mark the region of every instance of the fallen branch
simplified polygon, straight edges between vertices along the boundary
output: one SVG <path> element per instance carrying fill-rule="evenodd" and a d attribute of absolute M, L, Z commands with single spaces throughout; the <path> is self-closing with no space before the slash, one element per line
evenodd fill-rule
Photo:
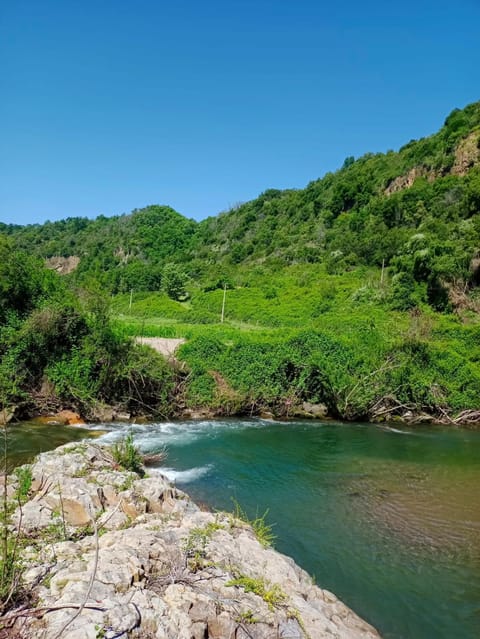
<path fill-rule="evenodd" d="M 12 611 L 0 617 L 0 622 L 3 627 L 10 622 L 23 617 L 35 617 L 40 618 L 44 616 L 45 614 L 65 609 L 79 609 L 82 604 L 67 603 L 66 604 L 51 606 L 40 608 L 28 608 L 22 607 L 20 610 Z M 97 605 L 89 604 L 85 604 L 82 608 L 104 612 L 108 609 Z"/>
<path fill-rule="evenodd" d="M 474 409 L 467 409 L 458 414 L 453 420 L 453 423 L 457 425 L 460 424 L 474 424 L 480 422 L 480 410 Z"/>
<path fill-rule="evenodd" d="M 359 387 L 363 384 L 369 379 L 388 370 L 391 370 L 400 366 L 400 364 L 394 364 L 393 359 L 387 359 L 379 368 L 371 372 L 360 379 L 358 381 L 351 389 L 349 393 L 346 396 L 344 401 L 343 410 L 344 415 L 346 415 L 350 400 L 353 394 L 357 391 Z"/>

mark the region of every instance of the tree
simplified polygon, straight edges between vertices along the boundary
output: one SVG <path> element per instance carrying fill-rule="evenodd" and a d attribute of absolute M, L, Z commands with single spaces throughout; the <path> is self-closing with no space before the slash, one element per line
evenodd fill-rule
<path fill-rule="evenodd" d="M 41 262 L 27 254 L 15 250 L 12 242 L 7 238 L 0 236 L 0 324 L 5 321 L 10 312 L 23 317 L 31 311 L 52 286 L 53 274 L 43 269 Z"/>
<path fill-rule="evenodd" d="M 173 263 L 167 263 L 163 269 L 162 278 L 162 286 L 164 290 L 171 299 L 179 301 L 183 301 L 187 299 L 189 295 L 185 288 L 187 280 L 187 276 L 181 268 L 181 267 Z"/>

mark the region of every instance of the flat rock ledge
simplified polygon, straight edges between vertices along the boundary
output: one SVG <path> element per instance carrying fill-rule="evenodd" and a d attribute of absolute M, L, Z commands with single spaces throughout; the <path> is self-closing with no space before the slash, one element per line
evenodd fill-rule
<path fill-rule="evenodd" d="M 31 607 L 20 617 L 14 608 L 4 618 L 13 636 L 40 639 L 106 639 L 134 637 L 146 639 L 375 639 L 379 634 L 332 594 L 314 585 L 311 578 L 288 557 L 262 545 L 249 525 L 230 514 L 204 512 L 186 495 L 159 473 L 142 478 L 117 466 L 108 449 L 89 443 L 75 443 L 40 455 L 31 466 L 33 480 L 27 503 L 12 518 L 22 529 L 21 556 L 25 589 L 31 596 Z M 16 479 L 12 479 L 9 491 L 13 494 Z"/>

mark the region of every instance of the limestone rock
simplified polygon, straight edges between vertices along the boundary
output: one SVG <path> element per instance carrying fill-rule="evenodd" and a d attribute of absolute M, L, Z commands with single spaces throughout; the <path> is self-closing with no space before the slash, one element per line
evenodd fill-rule
<path fill-rule="evenodd" d="M 223 612 L 208 622 L 208 637 L 212 639 L 235 639 L 236 631 L 238 623 L 237 623 L 225 612 Z"/>
<path fill-rule="evenodd" d="M 96 421 L 106 423 L 113 422 L 115 413 L 113 407 L 109 406 L 96 406 L 93 412 L 93 415 Z"/>
<path fill-rule="evenodd" d="M 12 406 L 7 408 L 3 408 L 0 412 L 0 425 L 4 426 L 5 425 L 9 423 L 13 418 L 15 414 L 16 406 Z"/>
<path fill-rule="evenodd" d="M 302 408 L 304 412 L 316 418 L 325 418 L 328 414 L 328 407 L 324 404 L 314 404 L 307 402 L 303 402 Z"/>
<path fill-rule="evenodd" d="M 126 636 L 162 639 L 281 639 L 331 638 L 344 639 L 378 639 L 377 632 L 330 593 L 314 586 L 308 575 L 289 558 L 271 549 L 263 548 L 250 527 L 228 514 L 203 512 L 185 495 L 160 475 L 140 479 L 133 473 L 118 470 L 108 450 L 90 443 L 69 445 L 39 456 L 32 467 L 34 480 L 32 497 L 23 507 L 22 525 L 32 537 L 32 545 L 23 553 L 25 585 L 36 593 L 39 608 L 55 608 L 43 617 L 27 617 L 23 637 L 53 639 L 76 612 L 78 604 L 86 599 L 87 605 L 62 634 L 62 639 L 90 639 Z M 277 605 L 263 599 L 261 586 L 275 589 L 279 594 Z M 248 593 L 242 586 L 242 576 L 258 582 L 259 589 Z"/>
<path fill-rule="evenodd" d="M 49 269 L 54 270 L 61 275 L 67 274 L 73 272 L 77 268 L 80 261 L 80 256 L 70 256 L 66 257 L 62 256 L 53 256 L 45 259 L 45 266 Z"/>

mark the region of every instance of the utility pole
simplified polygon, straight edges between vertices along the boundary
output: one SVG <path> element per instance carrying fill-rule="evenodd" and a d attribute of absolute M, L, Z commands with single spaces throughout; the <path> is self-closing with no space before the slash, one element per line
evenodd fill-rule
<path fill-rule="evenodd" d="M 226 298 L 226 291 L 227 287 L 226 283 L 224 283 L 223 298 L 222 304 L 221 319 L 221 323 L 225 322 L 224 321 L 225 302 Z"/>
<path fill-rule="evenodd" d="M 383 288 L 384 278 L 385 260 L 385 259 L 382 260 L 381 278 L 380 283 Z"/>
<path fill-rule="evenodd" d="M 133 298 L 133 287 L 130 292 L 129 310 L 130 311 L 131 311 Z"/>

